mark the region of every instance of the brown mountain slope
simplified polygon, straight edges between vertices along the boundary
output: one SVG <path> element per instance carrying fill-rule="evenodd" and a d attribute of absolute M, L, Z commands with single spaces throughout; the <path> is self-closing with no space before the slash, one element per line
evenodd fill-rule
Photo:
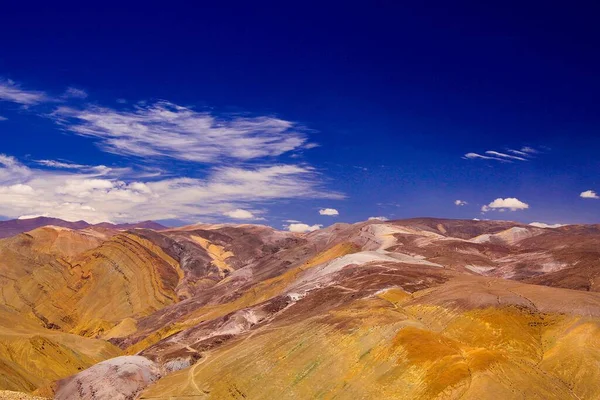
<path fill-rule="evenodd" d="M 2 303 L 25 314 L 32 313 L 50 328 L 89 335 L 111 327 L 128 317 L 150 313 L 176 300 L 174 289 L 178 281 L 178 274 L 175 262 L 137 242 L 134 235 L 120 234 L 107 238 L 95 233 L 48 227 L 0 241 L 0 288 Z"/>
<path fill-rule="evenodd" d="M 196 225 L 167 230 L 137 229 L 125 232 L 97 228 L 75 231 L 48 227 L 0 241 L 0 300 L 15 315 L 58 335 L 76 333 L 105 346 L 117 345 L 126 356 L 60 380 L 55 387 L 57 398 L 113 398 L 123 395 L 145 398 L 401 398 L 594 398 L 600 396 L 597 373 L 600 314 L 600 294 L 592 293 L 600 258 L 600 236 L 596 226 L 578 226 L 544 229 L 506 221 L 468 221 L 423 218 L 399 221 L 371 221 L 355 224 L 338 224 L 307 234 L 295 234 L 255 225 Z M 0 376 L 18 376 L 17 371 L 5 370 Z M 40 368 L 52 365 L 44 357 Z M 37 387 L 46 385 L 50 378 L 43 378 Z"/>
<path fill-rule="evenodd" d="M 598 340 L 600 297 L 579 292 L 565 294 L 562 290 L 531 286 L 475 277 L 454 278 L 442 284 L 410 293 L 398 286 L 360 295 L 342 288 L 357 289 L 343 284 L 353 282 L 340 277 L 339 285 L 317 291 L 282 309 L 274 319 L 262 321 L 246 333 L 232 338 L 231 324 L 224 324 L 223 334 L 189 344 L 189 352 L 197 351 L 195 365 L 168 375 L 144 391 L 140 398 L 159 398 L 195 396 L 199 398 L 342 398 L 470 399 L 493 398 L 596 398 L 600 393 L 597 369 L 592 367 L 600 360 L 600 353 L 595 350 Z M 215 334 L 213 329 L 205 331 L 205 335 Z M 174 336 L 171 341 L 186 339 Z"/>
<path fill-rule="evenodd" d="M 36 320 L 28 317 L 5 306 L 0 306 L 0 388 L 11 390 L 29 392 L 56 380 L 76 373 L 105 359 L 118 356 L 122 351 L 105 341 L 92 339 L 45 328 Z"/>

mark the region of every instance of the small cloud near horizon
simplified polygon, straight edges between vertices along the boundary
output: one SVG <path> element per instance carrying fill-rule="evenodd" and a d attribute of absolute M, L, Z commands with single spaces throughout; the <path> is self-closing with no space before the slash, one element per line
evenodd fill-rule
<path fill-rule="evenodd" d="M 556 228 L 568 225 L 566 224 L 562 224 L 558 223 L 554 224 L 549 224 L 541 222 L 533 222 L 529 224 L 531 226 L 541 228 L 547 228 L 549 229 Z"/>
<path fill-rule="evenodd" d="M 600 198 L 594 190 L 586 190 L 588 191 L 581 192 L 580 195 L 581 198 L 590 199 L 600 199 Z"/>
<path fill-rule="evenodd" d="M 528 203 L 523 202 L 516 198 L 498 198 L 487 205 L 482 206 L 481 210 L 483 214 L 484 213 L 492 210 L 497 211 L 503 212 L 507 210 L 514 211 L 528 209 L 529 207 Z"/>
<path fill-rule="evenodd" d="M 331 216 L 338 216 L 339 214 L 338 210 L 331 208 L 326 208 L 324 209 L 320 209 L 319 212 L 320 215 Z"/>
<path fill-rule="evenodd" d="M 291 232 L 298 233 L 303 233 L 312 232 L 321 229 L 323 225 L 320 224 L 310 225 L 302 223 L 292 223 L 288 225 L 284 225 L 284 228 Z"/>
<path fill-rule="evenodd" d="M 227 211 L 223 213 L 223 215 L 233 219 L 252 220 L 264 219 L 262 218 L 256 217 L 252 212 L 242 209 L 234 209 L 236 210 Z"/>

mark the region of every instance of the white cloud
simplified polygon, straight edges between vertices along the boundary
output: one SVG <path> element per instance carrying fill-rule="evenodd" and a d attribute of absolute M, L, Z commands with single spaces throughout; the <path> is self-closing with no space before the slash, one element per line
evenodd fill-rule
<path fill-rule="evenodd" d="M 373 220 L 386 221 L 390 220 L 387 217 L 383 216 L 375 216 L 373 217 L 369 217 L 368 220 Z"/>
<path fill-rule="evenodd" d="M 592 199 L 600 199 L 600 196 L 597 195 L 595 191 L 591 190 L 588 190 L 581 193 L 580 192 L 580 196 L 581 198 Z"/>
<path fill-rule="evenodd" d="M 500 158 L 495 157 L 485 156 L 477 153 L 469 152 L 471 153 L 466 153 L 463 158 L 470 159 L 480 159 L 495 160 L 505 162 L 509 162 L 506 160 L 504 160 Z"/>
<path fill-rule="evenodd" d="M 48 116 L 65 130 L 73 134 L 92 138 L 102 150 L 119 155 L 139 157 L 142 166 L 137 166 L 129 160 L 126 168 L 87 165 L 58 160 L 42 159 L 27 166 L 12 157 L 0 154 L 0 215 L 11 218 L 26 215 L 46 215 L 69 220 L 128 222 L 150 219 L 167 219 L 219 221 L 226 215 L 232 218 L 248 217 L 247 212 L 256 220 L 256 204 L 292 199 L 342 199 L 344 195 L 324 189 L 320 173 L 306 164 L 285 164 L 275 158 L 284 154 L 299 155 L 304 150 L 319 146 L 308 139 L 308 129 L 294 122 L 271 116 L 250 116 L 238 114 L 217 115 L 210 111 L 198 111 L 166 101 L 143 102 L 128 106 L 124 100 L 114 108 L 82 104 L 76 107 L 66 104 L 72 99 L 82 99 L 88 96 L 84 90 L 70 87 L 60 96 L 52 97 L 41 91 L 26 90 L 12 81 L 0 81 L 0 99 L 28 106 L 46 102 L 60 104 Z M 202 168 L 193 169 L 183 163 L 165 162 L 163 158 L 202 163 Z M 328 215 L 337 215 L 337 210 L 326 209 Z"/>
<path fill-rule="evenodd" d="M 224 213 L 232 210 L 252 208 L 258 203 L 284 199 L 311 198 L 342 199 L 341 194 L 324 190 L 320 185 L 319 176 L 312 168 L 298 165 L 279 165 L 247 167 L 229 167 L 213 168 L 204 178 L 173 177 L 155 180 L 128 179 L 125 175 L 129 174 L 128 170 L 107 168 L 102 170 L 92 168 L 83 170 L 75 169 L 43 169 L 26 167 L 11 156 L 0 155 L 0 215 L 11 218 L 16 218 L 23 215 L 47 215 L 68 220 L 130 222 L 143 220 L 178 219 L 189 221 L 206 220 L 219 221 Z"/>
<path fill-rule="evenodd" d="M 87 165 L 68 162 L 55 160 L 35 160 L 34 162 L 45 167 L 56 169 L 76 170 L 81 173 L 86 173 L 93 174 L 98 176 L 103 175 L 110 175 L 108 174 L 123 176 L 127 175 L 131 178 L 147 178 L 161 176 L 162 172 L 158 169 L 145 167 L 141 170 L 134 172 L 131 167 L 111 168 L 104 165 Z"/>
<path fill-rule="evenodd" d="M 83 99 L 87 98 L 88 96 L 87 92 L 81 89 L 76 88 L 72 87 L 69 87 L 65 92 L 62 97 L 64 98 L 68 98 Z"/>
<path fill-rule="evenodd" d="M 532 154 L 540 153 L 539 152 L 539 151 L 531 147 L 526 146 L 521 148 L 521 152 Z"/>
<path fill-rule="evenodd" d="M 197 162 L 222 162 L 226 160 L 248 160 L 279 155 L 292 151 L 315 146 L 311 143 L 307 143 L 306 129 L 292 122 L 270 116 L 249 117 L 237 115 L 225 117 L 218 117 L 207 111 L 200 112 L 165 101 L 150 104 L 138 104 L 132 109 L 124 111 L 100 107 L 89 107 L 85 109 L 77 109 L 69 107 L 58 107 L 51 116 L 66 129 L 78 135 L 95 138 L 102 149 L 111 153 L 144 157 L 164 157 Z"/>
<path fill-rule="evenodd" d="M 0 117 L 0 121 L 4 121 L 8 120 L 8 118 L 1 116 Z"/>
<path fill-rule="evenodd" d="M 519 156 L 528 156 L 529 154 L 525 152 L 519 150 L 509 149 L 507 151 L 513 154 L 515 154 Z"/>
<path fill-rule="evenodd" d="M 486 151 L 485 153 L 492 156 L 510 159 L 515 160 L 524 161 L 528 161 L 527 159 L 519 156 L 510 155 L 508 154 L 495 151 Z"/>
<path fill-rule="evenodd" d="M 0 193 L 12 194 L 19 195 L 26 195 L 33 194 L 35 193 L 34 189 L 30 186 L 21 184 L 13 184 L 15 185 L 5 186 L 0 186 Z"/>
<path fill-rule="evenodd" d="M 529 205 L 521 201 L 516 198 L 509 198 L 501 199 L 503 198 L 498 198 L 487 205 L 482 206 L 481 212 L 486 212 L 492 210 L 500 211 L 502 212 L 507 210 L 515 211 L 519 210 L 528 209 Z"/>
<path fill-rule="evenodd" d="M 39 214 L 33 214 L 29 215 L 23 215 L 18 217 L 17 219 L 21 220 L 32 219 L 42 217 L 47 217 L 50 215 L 46 214 L 41 215 Z"/>
<path fill-rule="evenodd" d="M 540 228 L 556 228 L 561 227 L 567 225 L 565 224 L 548 224 L 540 222 L 533 222 L 528 225 Z"/>
<path fill-rule="evenodd" d="M 455 200 L 454 203 L 457 206 L 464 206 L 468 204 L 469 203 L 463 200 Z"/>
<path fill-rule="evenodd" d="M 36 91 L 23 89 L 22 87 L 11 80 L 0 81 L 0 101 L 4 101 L 11 102 L 27 106 L 47 102 L 52 100 L 47 94 L 41 91 Z"/>
<path fill-rule="evenodd" d="M 326 208 L 324 209 L 320 209 L 319 212 L 320 215 L 331 216 L 338 216 L 339 214 L 338 210 L 331 208 Z"/>
<path fill-rule="evenodd" d="M 523 147 L 519 150 L 511 149 L 507 149 L 506 152 L 502 152 L 493 150 L 489 150 L 485 151 L 485 155 L 473 152 L 467 153 L 462 157 L 465 159 L 478 159 L 491 160 L 509 163 L 516 161 L 529 161 L 533 156 L 535 154 L 539 153 L 536 149 L 529 147 Z"/>
<path fill-rule="evenodd" d="M 313 225 L 311 226 L 307 224 L 301 223 L 292 223 L 283 227 L 285 227 L 285 228 L 291 232 L 300 233 L 312 232 L 318 230 L 322 228 L 322 225 L 318 224 Z"/>
<path fill-rule="evenodd" d="M 227 211 L 222 214 L 230 218 L 237 219 L 244 219 L 248 220 L 257 219 L 253 213 L 249 211 L 242 209 L 234 209 L 236 210 Z"/>
<path fill-rule="evenodd" d="M 0 185 L 9 185 L 14 184 L 21 183 L 30 177 L 31 173 L 29 169 L 18 162 L 14 157 L 0 154 Z"/>
<path fill-rule="evenodd" d="M 89 168 L 89 166 L 85 165 L 65 162 L 53 160 L 36 160 L 35 162 L 41 165 L 42 165 L 53 168 L 72 169 L 80 169 Z"/>

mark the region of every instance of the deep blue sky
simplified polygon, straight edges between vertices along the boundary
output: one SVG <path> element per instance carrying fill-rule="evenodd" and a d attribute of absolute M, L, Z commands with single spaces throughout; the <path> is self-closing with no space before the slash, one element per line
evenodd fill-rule
<path fill-rule="evenodd" d="M 600 25 L 597 20 L 598 9 L 571 4 L 567 7 L 508 5 L 455 4 L 399 5 L 387 2 L 330 5 L 302 3 L 263 6 L 250 2 L 220 6 L 199 2 L 195 8 L 133 6 L 83 9 L 52 4 L 13 9 L 5 4 L 0 29 L 0 78 L 13 81 L 22 90 L 42 91 L 56 97 L 71 86 L 86 91 L 88 98 L 67 100 L 67 105 L 83 109 L 94 105 L 129 111 L 137 102 L 163 100 L 218 115 L 274 116 L 301 125 L 309 139 L 320 147 L 242 162 L 243 169 L 261 165 L 298 164 L 315 168 L 321 190 L 344 194 L 345 198 L 280 198 L 247 201 L 234 207 L 253 210 L 270 224 L 280 228 L 286 218 L 324 226 L 336 221 L 353 222 L 375 216 L 398 218 L 421 216 L 507 219 L 553 223 L 600 222 L 600 200 L 580 197 L 588 189 L 600 193 L 600 106 Z M 33 160 L 48 159 L 88 165 L 127 166 L 140 158 L 113 154 L 98 148 L 96 139 L 71 133 L 48 115 L 58 103 L 29 105 L 0 101 L 1 152 L 34 169 Z M 144 159 L 145 166 L 156 165 L 174 175 L 201 178 L 219 164 L 158 158 Z M 536 150 L 526 161 L 500 162 L 495 160 L 462 158 L 468 153 L 520 151 L 525 146 Z M 502 213 L 495 209 L 482 214 L 480 208 L 498 198 L 517 198 L 530 208 Z M 321 208 L 337 208 L 338 217 L 318 215 Z M 179 219 L 193 222 L 201 217 L 179 215 Z M 469 203 L 461 207 L 453 204 L 458 198 Z M 211 211 L 207 220 L 222 220 Z"/>

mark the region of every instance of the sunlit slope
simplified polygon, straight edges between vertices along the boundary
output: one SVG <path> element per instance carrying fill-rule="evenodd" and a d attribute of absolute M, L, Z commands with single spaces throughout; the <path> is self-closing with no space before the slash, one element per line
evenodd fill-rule
<path fill-rule="evenodd" d="M 29 392 L 56 380 L 76 373 L 105 359 L 114 357 L 120 354 L 120 350 L 106 341 L 81 337 L 76 335 L 64 333 L 59 331 L 46 329 L 34 319 L 30 319 L 4 306 L 0 306 L 0 389 Z"/>
<path fill-rule="evenodd" d="M 600 233 L 595 227 L 545 229 L 509 222 L 487 221 L 457 221 L 422 218 L 410 220 L 335 225 L 307 234 L 295 234 L 255 225 L 197 225 L 161 231 L 138 229 L 125 232 L 106 229 L 69 230 L 64 228 L 46 227 L 0 241 L 0 305 L 9 317 L 3 331 L 8 344 L 0 354 L 0 375 L 9 389 L 59 394 L 67 399 L 79 395 L 79 384 L 88 388 L 83 393 L 127 393 L 159 398 L 195 396 L 210 398 L 474 398 L 598 398 L 597 377 L 600 300 L 593 291 Z M 89 368 L 94 363 L 123 354 L 115 380 L 102 372 L 112 361 Z M 146 364 L 156 371 L 150 380 L 121 376 L 119 371 L 137 367 L 145 377 Z M 56 344 L 36 347 L 40 336 Z M 535 280 L 556 288 L 524 284 Z"/>
<path fill-rule="evenodd" d="M 140 398 L 160 398 L 194 396 L 209 398 L 297 399 L 316 398 L 494 399 L 501 398 L 595 398 L 600 396 L 599 372 L 596 366 L 600 359 L 598 347 L 600 320 L 597 316 L 600 299 L 597 295 L 479 278 L 456 277 L 446 283 L 410 294 L 399 288 L 383 289 L 370 296 L 353 299 L 339 289 L 329 288 L 330 293 L 313 292 L 287 309 L 269 324 L 257 328 L 220 348 L 206 351 L 194 366 L 167 376 L 148 388 Z M 346 298 L 347 303 L 337 304 L 332 299 Z"/>
<path fill-rule="evenodd" d="M 106 238 L 80 231 L 71 231 L 64 228 L 41 228 L 35 231 L 0 241 L 0 282 L 1 302 L 25 315 L 31 315 L 39 319 L 46 327 L 90 336 L 94 336 L 113 327 L 125 318 L 146 315 L 178 300 L 174 290 L 179 281 L 178 264 L 165 254 L 134 235 L 125 233 Z"/>

